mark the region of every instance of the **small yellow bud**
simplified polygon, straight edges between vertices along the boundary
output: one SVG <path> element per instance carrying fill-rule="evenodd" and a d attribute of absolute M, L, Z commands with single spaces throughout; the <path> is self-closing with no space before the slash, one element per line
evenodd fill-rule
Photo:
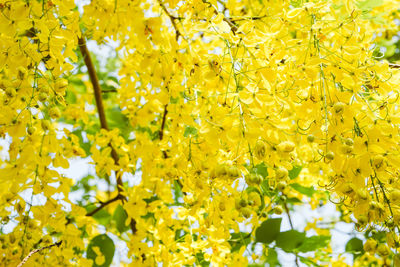
<path fill-rule="evenodd" d="M 377 246 L 377 241 L 373 239 L 368 239 L 365 243 L 363 247 L 366 252 L 374 253 Z"/>
<path fill-rule="evenodd" d="M 15 96 L 16 94 L 16 89 L 12 87 L 7 87 L 9 88 L 6 88 L 5 92 L 8 97 L 10 97 L 10 98 Z"/>
<path fill-rule="evenodd" d="M 344 110 L 345 104 L 341 102 L 336 102 L 333 107 L 334 112 L 337 114 L 342 114 Z"/>
<path fill-rule="evenodd" d="M 378 169 L 384 165 L 384 162 L 385 158 L 381 155 L 375 155 L 377 156 L 373 157 L 372 162 L 373 168 L 374 166 L 377 170 Z"/>
<path fill-rule="evenodd" d="M 275 210 L 273 210 L 275 214 L 279 215 L 283 213 L 283 209 L 281 205 L 277 205 L 274 209 Z"/>
<path fill-rule="evenodd" d="M 377 248 L 377 251 L 378 255 L 382 256 L 383 257 L 388 256 L 390 253 L 390 249 L 384 244 L 379 244 Z"/>
<path fill-rule="evenodd" d="M 65 79 L 58 79 L 55 83 L 54 90 L 58 93 L 63 93 L 67 87 L 68 85 L 68 81 Z"/>
<path fill-rule="evenodd" d="M 391 202 L 395 203 L 396 204 L 400 203 L 400 190 L 396 189 L 394 189 L 390 194 L 390 198 Z"/>
<path fill-rule="evenodd" d="M 261 160 L 264 158 L 265 158 L 267 147 L 266 149 L 266 145 L 263 141 L 259 140 L 258 140 L 254 148 L 254 153 L 257 158 Z"/>
<path fill-rule="evenodd" d="M 326 153 L 325 158 L 330 161 L 334 159 L 335 156 L 333 152 L 331 151 L 330 151 Z"/>
<path fill-rule="evenodd" d="M 315 141 L 315 136 L 313 135 L 308 135 L 307 137 L 307 141 L 311 143 Z"/>
<path fill-rule="evenodd" d="M 279 179 L 283 179 L 287 177 L 288 175 L 288 170 L 286 168 L 280 167 L 275 171 L 276 178 Z"/>
<path fill-rule="evenodd" d="M 280 151 L 288 153 L 293 151 L 295 147 L 295 144 L 293 142 L 289 141 L 285 141 L 281 143 L 278 146 L 278 150 L 280 150 Z"/>
<path fill-rule="evenodd" d="M 49 116 L 54 119 L 57 119 L 61 117 L 61 113 L 58 107 L 52 107 L 49 111 Z"/>

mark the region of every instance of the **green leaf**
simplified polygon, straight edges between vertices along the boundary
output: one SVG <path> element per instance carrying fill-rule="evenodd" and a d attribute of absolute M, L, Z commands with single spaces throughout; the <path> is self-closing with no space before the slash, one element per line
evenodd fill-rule
<path fill-rule="evenodd" d="M 231 234 L 231 238 L 229 241 L 229 242 L 231 246 L 231 252 L 238 251 L 243 245 L 247 246 L 251 241 L 251 233 L 240 232 L 238 233 L 233 233 Z"/>
<path fill-rule="evenodd" d="M 269 197 L 271 197 L 277 194 L 277 191 L 275 190 L 271 190 L 269 185 L 269 181 L 268 180 L 264 180 L 261 184 L 260 187 L 263 194 Z"/>
<path fill-rule="evenodd" d="M 360 9 L 365 12 L 368 12 L 372 10 L 373 8 L 381 6 L 383 4 L 383 0 L 368 0 L 364 1 L 358 1 L 356 4 L 356 6 Z"/>
<path fill-rule="evenodd" d="M 386 232 L 384 231 L 368 231 L 371 235 L 372 238 L 379 242 L 385 242 L 386 240 Z"/>
<path fill-rule="evenodd" d="M 204 258 L 204 252 L 200 252 L 195 255 L 196 256 L 196 260 L 198 264 L 199 263 L 201 267 L 206 267 L 210 266 L 210 262 L 206 261 Z"/>
<path fill-rule="evenodd" d="M 113 241 L 108 235 L 104 234 L 95 237 L 91 240 L 88 246 L 87 251 L 87 258 L 93 260 L 93 266 L 96 267 L 106 267 L 111 265 L 112 261 L 115 251 L 115 246 Z M 97 265 L 95 261 L 97 255 L 93 249 L 93 247 L 99 247 L 100 251 L 104 256 L 105 258 L 105 262 L 101 265 Z"/>
<path fill-rule="evenodd" d="M 307 265 L 308 266 L 314 266 L 318 267 L 321 266 L 317 264 L 310 259 L 299 255 L 298 256 L 301 262 Z"/>
<path fill-rule="evenodd" d="M 289 204 L 294 204 L 301 203 L 303 202 L 299 199 L 295 197 L 289 197 L 291 198 L 287 198 L 286 202 Z"/>
<path fill-rule="evenodd" d="M 81 148 L 85 151 L 86 155 L 87 156 L 88 156 L 92 153 L 90 152 L 91 144 L 90 142 L 84 142 L 82 134 L 83 131 L 80 127 L 78 128 L 72 132 L 75 135 L 79 138 L 79 144 Z"/>
<path fill-rule="evenodd" d="M 268 249 L 268 254 L 266 260 L 266 261 L 269 265 L 270 266 L 281 266 L 280 262 L 279 262 L 277 253 L 275 249 L 271 248 Z"/>
<path fill-rule="evenodd" d="M 105 210 L 103 209 L 101 209 L 92 216 L 97 221 L 102 225 L 107 225 L 110 223 L 111 219 L 111 214 Z M 89 205 L 85 207 L 88 213 L 96 209 L 96 205 L 92 204 L 89 204 Z"/>
<path fill-rule="evenodd" d="M 301 166 L 293 166 L 293 168 L 288 172 L 289 176 L 290 179 L 294 179 L 298 177 L 303 167 Z"/>
<path fill-rule="evenodd" d="M 351 239 L 346 243 L 345 250 L 347 252 L 362 252 L 363 250 L 363 241 L 355 237 Z"/>
<path fill-rule="evenodd" d="M 266 165 L 264 164 L 266 163 L 261 163 L 257 165 L 254 168 L 255 173 L 259 174 L 264 178 L 266 178 L 268 175 L 268 170 Z"/>
<path fill-rule="evenodd" d="M 299 232 L 295 230 L 288 230 L 290 231 L 280 232 L 276 239 L 276 246 L 281 248 L 285 251 L 288 252 L 292 252 L 297 248 L 301 246 L 305 239 L 305 233 L 303 232 Z"/>
<path fill-rule="evenodd" d="M 331 237 L 329 236 L 319 235 L 321 236 L 312 236 L 305 239 L 304 241 L 298 249 L 299 252 L 305 252 L 314 251 L 320 248 L 326 247 L 326 246 L 329 242 Z"/>
<path fill-rule="evenodd" d="M 128 230 L 129 228 L 130 227 L 126 225 L 126 221 L 128 217 L 127 213 L 121 205 L 118 205 L 114 212 L 113 217 L 113 219 L 116 223 L 116 227 L 119 232 L 122 233 Z"/>
<path fill-rule="evenodd" d="M 193 136 L 197 136 L 197 131 L 198 133 L 197 129 L 191 126 L 186 126 L 184 133 L 184 137 Z"/>
<path fill-rule="evenodd" d="M 114 109 L 107 109 L 106 112 L 106 116 L 108 124 L 111 129 L 118 128 L 123 136 L 127 139 L 127 138 L 132 130 L 129 120 L 122 112 L 121 109 L 117 108 L 112 108 Z"/>
<path fill-rule="evenodd" d="M 256 242 L 269 243 L 273 242 L 279 234 L 282 219 L 280 218 L 270 218 L 272 219 L 268 219 L 261 224 L 256 230 L 255 235 L 256 233 Z"/>
<path fill-rule="evenodd" d="M 178 199 L 183 197 L 182 189 L 180 183 L 176 180 L 174 180 L 174 185 L 173 183 L 174 189 L 173 187 L 174 191 L 174 198 L 176 203 L 180 203 Z"/>
<path fill-rule="evenodd" d="M 70 90 L 66 90 L 66 94 L 65 99 L 68 104 L 75 104 L 77 102 L 77 98 L 75 93 L 74 92 Z"/>
<path fill-rule="evenodd" d="M 170 99 L 170 103 L 173 104 L 177 104 L 179 101 L 179 97 L 174 98 L 174 97 L 171 96 Z"/>
<path fill-rule="evenodd" d="M 93 186 L 89 185 L 89 181 L 95 178 L 91 175 L 88 175 L 82 178 L 76 183 L 72 186 L 71 187 L 71 191 L 76 191 L 82 189 L 83 189 L 85 193 L 87 193 L 91 190 L 95 188 L 95 186 Z"/>
<path fill-rule="evenodd" d="M 300 193 L 301 193 L 309 197 L 313 197 L 311 196 L 318 190 L 315 190 L 313 186 L 307 187 L 305 187 L 297 183 L 292 183 L 294 184 L 290 184 L 291 187 Z"/>
<path fill-rule="evenodd" d="M 296 0 L 298 1 L 290 1 L 290 5 L 294 7 L 292 8 L 296 8 L 301 7 L 302 3 L 302 1 L 300 0 Z"/>

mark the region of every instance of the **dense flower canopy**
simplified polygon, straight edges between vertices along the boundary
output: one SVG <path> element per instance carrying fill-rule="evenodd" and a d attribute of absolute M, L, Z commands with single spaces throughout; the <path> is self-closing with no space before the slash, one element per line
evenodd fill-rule
<path fill-rule="evenodd" d="M 364 266 L 400 264 L 399 249 L 400 199 L 399 66 L 384 59 L 378 45 L 397 33 L 398 1 L 388 0 L 343 1 L 339 0 L 290 1 L 282 0 L 187 0 L 113 0 L 74 1 L 70 0 L 0 0 L 0 134 L 3 146 L 0 173 L 0 261 L 3 266 L 70 266 L 109 266 L 115 259 L 116 245 L 122 242 L 127 249 L 118 265 L 169 266 L 240 266 L 252 263 L 278 265 L 277 250 L 295 255 L 294 264 L 344 266 L 344 257 L 332 253 L 329 227 L 310 222 L 305 229 L 295 229 L 291 213 L 298 206 L 310 205 L 313 210 L 332 201 L 340 213 L 340 221 L 355 224 L 356 230 L 365 234 L 365 240 L 354 238 L 346 246 L 346 251 L 354 254 L 352 265 Z M 84 159 L 94 167 L 94 173 L 79 179 L 65 176 L 65 171 L 76 158 Z M 108 62 L 102 65 L 91 51 L 89 42 L 99 47 L 114 44 L 112 54 L 100 56 Z M 292 229 L 284 231 L 280 228 L 283 217 L 288 217 Z M 70 198 L 74 194 L 80 196 L 77 201 Z"/>

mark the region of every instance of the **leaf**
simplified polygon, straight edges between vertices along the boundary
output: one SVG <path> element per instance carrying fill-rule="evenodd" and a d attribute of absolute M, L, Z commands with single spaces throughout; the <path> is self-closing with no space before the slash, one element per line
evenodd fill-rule
<path fill-rule="evenodd" d="M 292 204 L 301 203 L 303 202 L 299 199 L 295 197 L 289 197 L 291 198 L 287 198 L 286 202 L 289 204 Z"/>
<path fill-rule="evenodd" d="M 270 266 L 281 266 L 281 265 L 278 259 L 278 255 L 275 249 L 271 248 L 268 248 L 268 254 L 266 260 L 266 261 L 269 265 Z"/>
<path fill-rule="evenodd" d="M 118 128 L 123 136 L 127 138 L 132 130 L 129 120 L 122 112 L 119 108 L 115 108 L 111 109 L 107 109 L 106 112 L 106 116 L 108 124 L 110 128 L 111 129 Z"/>
<path fill-rule="evenodd" d="M 197 129 L 191 126 L 186 126 L 184 133 L 184 137 L 195 136 L 197 136 L 197 131 L 198 133 Z"/>
<path fill-rule="evenodd" d="M 66 93 L 65 99 L 68 104 L 75 104 L 77 102 L 77 98 L 76 94 L 72 91 L 71 90 L 67 90 Z"/>
<path fill-rule="evenodd" d="M 329 236 L 320 235 L 318 236 L 312 236 L 305 239 L 304 241 L 298 249 L 299 252 L 305 252 L 314 251 L 320 248 L 325 247 L 329 242 L 331 237 Z"/>
<path fill-rule="evenodd" d="M 313 186 L 307 187 L 305 187 L 297 183 L 292 183 L 294 184 L 290 184 L 291 187 L 300 193 L 301 193 L 309 197 L 313 197 L 311 196 L 318 190 L 315 190 Z"/>
<path fill-rule="evenodd" d="M 72 186 L 71 187 L 71 191 L 76 191 L 82 189 L 83 189 L 85 193 L 87 193 L 91 190 L 95 188 L 95 186 L 93 186 L 89 185 L 89 181 L 92 179 L 94 179 L 94 176 L 90 175 L 88 175 L 82 178 L 76 183 Z"/>
<path fill-rule="evenodd" d="M 194 256 L 196 256 L 196 260 L 200 265 L 202 267 L 210 266 L 210 262 L 206 261 L 204 258 L 204 252 L 199 252 Z"/>
<path fill-rule="evenodd" d="M 351 239 L 346 243 L 345 250 L 347 252 L 362 252 L 363 250 L 363 244 L 362 240 L 359 239 L 355 237 Z"/>
<path fill-rule="evenodd" d="M 264 162 L 262 163 L 261 163 L 255 166 L 254 169 L 255 173 L 259 174 L 264 178 L 266 178 L 268 175 L 268 171 L 267 167 Z"/>
<path fill-rule="evenodd" d="M 240 232 L 238 233 L 233 233 L 231 234 L 231 238 L 229 241 L 229 242 L 231 246 L 231 252 L 238 251 L 243 245 L 247 246 L 251 241 L 251 233 Z"/>
<path fill-rule="evenodd" d="M 268 180 L 264 180 L 261 184 L 260 186 L 261 190 L 262 193 L 267 196 L 271 197 L 277 194 L 277 190 L 271 190 L 269 185 L 269 181 Z"/>
<path fill-rule="evenodd" d="M 182 188 L 180 184 L 177 180 L 174 180 L 174 185 L 173 183 L 174 189 L 174 198 L 176 203 L 180 203 L 179 200 L 179 199 L 183 197 Z"/>
<path fill-rule="evenodd" d="M 299 255 L 298 256 L 301 262 L 307 265 L 308 266 L 317 266 L 315 267 L 321 266 L 317 264 L 310 259 Z"/>
<path fill-rule="evenodd" d="M 297 248 L 301 246 L 305 239 L 305 233 L 294 230 L 290 230 L 288 231 L 282 232 L 277 236 L 276 241 L 276 246 L 281 248 L 285 251 L 288 252 L 292 252 Z"/>
<path fill-rule="evenodd" d="M 114 212 L 113 217 L 113 219 L 116 223 L 116 227 L 119 232 L 122 233 L 128 230 L 129 228 L 130 227 L 126 225 L 126 223 L 128 216 L 126 212 L 122 206 L 120 205 L 118 205 Z"/>
<path fill-rule="evenodd" d="M 383 4 L 383 0 L 368 0 L 364 1 L 358 1 L 356 4 L 356 6 L 360 9 L 365 12 L 368 12 L 372 10 L 373 8 L 381 6 Z"/>
<path fill-rule="evenodd" d="M 255 233 L 256 235 L 256 242 L 266 243 L 270 243 L 274 241 L 278 235 L 280 231 L 280 228 L 282 219 L 280 218 L 272 218 L 266 220 L 257 228 Z"/>
<path fill-rule="evenodd" d="M 101 224 L 103 225 L 107 225 L 110 223 L 111 219 L 111 214 L 105 210 L 103 209 L 101 209 L 92 216 L 97 221 Z M 88 213 L 96 209 L 96 206 L 93 204 L 89 204 L 89 205 L 85 207 Z"/>
<path fill-rule="evenodd" d="M 91 240 L 88 246 L 87 251 L 87 258 L 93 260 L 93 266 L 96 267 L 103 267 L 110 266 L 115 252 L 115 246 L 113 241 L 108 235 L 104 234 L 95 237 Z M 99 247 L 101 253 L 104 255 L 105 259 L 104 263 L 100 265 L 96 265 L 96 259 L 97 255 L 94 250 L 93 247 Z"/>
<path fill-rule="evenodd" d="M 294 179 L 298 177 L 303 167 L 301 166 L 292 166 L 294 167 L 290 170 L 289 170 L 288 174 L 290 179 Z"/>
<path fill-rule="evenodd" d="M 77 129 L 71 132 L 79 138 L 79 144 L 81 148 L 85 151 L 86 155 L 86 156 L 91 155 L 90 149 L 91 147 L 91 143 L 89 142 L 85 142 L 84 138 L 83 140 L 83 134 L 82 136 L 83 130 L 80 128 Z"/>

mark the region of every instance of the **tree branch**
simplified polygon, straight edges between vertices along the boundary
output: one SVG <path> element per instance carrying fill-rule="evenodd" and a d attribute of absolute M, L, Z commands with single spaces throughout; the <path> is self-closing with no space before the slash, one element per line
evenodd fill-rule
<path fill-rule="evenodd" d="M 102 209 L 103 208 L 108 205 L 118 200 L 124 200 L 124 197 L 122 195 L 118 194 L 117 196 L 105 202 L 102 202 L 101 205 L 92 211 L 87 213 L 86 216 L 92 216 Z"/>
<path fill-rule="evenodd" d="M 399 69 L 400 68 L 400 64 L 389 63 L 389 67 L 395 69 Z"/>
<path fill-rule="evenodd" d="M 291 229 L 294 230 L 294 228 L 290 214 L 289 209 L 287 205 L 286 201 L 287 200 L 283 201 L 284 206 L 289 222 Z M 294 255 L 295 253 L 295 263 L 297 267 L 299 267 L 299 259 L 297 254 L 295 251 Z"/>
<path fill-rule="evenodd" d="M 51 248 L 55 246 L 59 247 L 62 243 L 62 241 L 58 241 L 60 242 L 57 242 L 48 246 L 47 246 L 33 250 L 16 266 L 19 267 L 20 267 L 24 265 L 29 259 L 31 257 L 36 253 L 37 253 L 43 250 Z"/>
<path fill-rule="evenodd" d="M 107 130 L 109 130 L 107 123 L 105 114 L 104 107 L 102 100 L 101 92 L 102 92 L 96 73 L 95 68 L 91 59 L 89 51 L 86 45 L 86 42 L 83 36 L 82 36 L 78 41 L 79 46 L 81 54 L 82 54 L 85 64 L 88 70 L 89 77 L 93 87 L 94 91 L 94 93 L 97 109 L 99 116 L 101 127 Z"/>
<path fill-rule="evenodd" d="M 179 30 L 175 21 L 176 19 L 177 21 L 178 17 L 176 17 L 169 13 L 169 12 L 165 6 L 161 1 L 162 0 L 157 0 L 160 6 L 161 6 L 163 10 L 170 19 L 171 22 L 175 30 L 176 37 L 176 41 L 178 41 L 180 35 L 181 37 L 182 35 Z"/>
<path fill-rule="evenodd" d="M 95 68 L 91 59 L 90 54 L 85 41 L 83 34 L 78 40 L 79 48 L 84 60 L 86 66 L 88 70 L 89 77 L 93 87 L 97 109 L 99 116 L 101 127 L 106 130 L 109 130 L 106 119 L 104 107 L 102 99 L 102 91 L 96 73 Z M 123 186 L 122 177 L 118 169 L 115 173 L 117 183 L 118 197 L 122 200 L 123 204 L 127 199 L 123 192 Z M 108 147 L 111 147 L 111 155 L 116 165 L 118 165 L 119 161 L 119 156 L 113 147 L 110 142 Z M 134 235 L 137 231 L 136 226 L 136 221 L 132 220 L 131 225 L 131 229 Z M 114 201 L 116 201 L 112 199 L 104 203 L 108 204 Z M 106 205 L 101 205 L 96 212 Z"/>
<path fill-rule="evenodd" d="M 89 51 L 86 45 L 86 42 L 83 36 L 79 40 L 79 47 L 84 60 L 86 66 L 88 70 L 89 77 L 93 87 L 94 93 L 97 109 L 99 116 L 101 127 L 102 128 L 108 131 L 109 130 L 108 125 L 106 119 L 104 107 L 102 99 L 102 92 L 94 66 L 92 61 L 90 55 Z M 116 172 L 117 187 L 118 193 L 121 194 L 123 189 L 123 184 L 121 178 Z M 119 157 L 114 148 L 109 144 L 111 148 L 111 155 L 116 165 L 119 163 Z"/>
<path fill-rule="evenodd" d="M 164 111 L 162 119 L 161 126 L 159 133 L 159 139 L 162 140 L 163 138 L 163 133 L 165 125 L 166 119 L 168 112 L 167 107 L 168 109 L 168 105 L 167 103 L 164 107 Z"/>

